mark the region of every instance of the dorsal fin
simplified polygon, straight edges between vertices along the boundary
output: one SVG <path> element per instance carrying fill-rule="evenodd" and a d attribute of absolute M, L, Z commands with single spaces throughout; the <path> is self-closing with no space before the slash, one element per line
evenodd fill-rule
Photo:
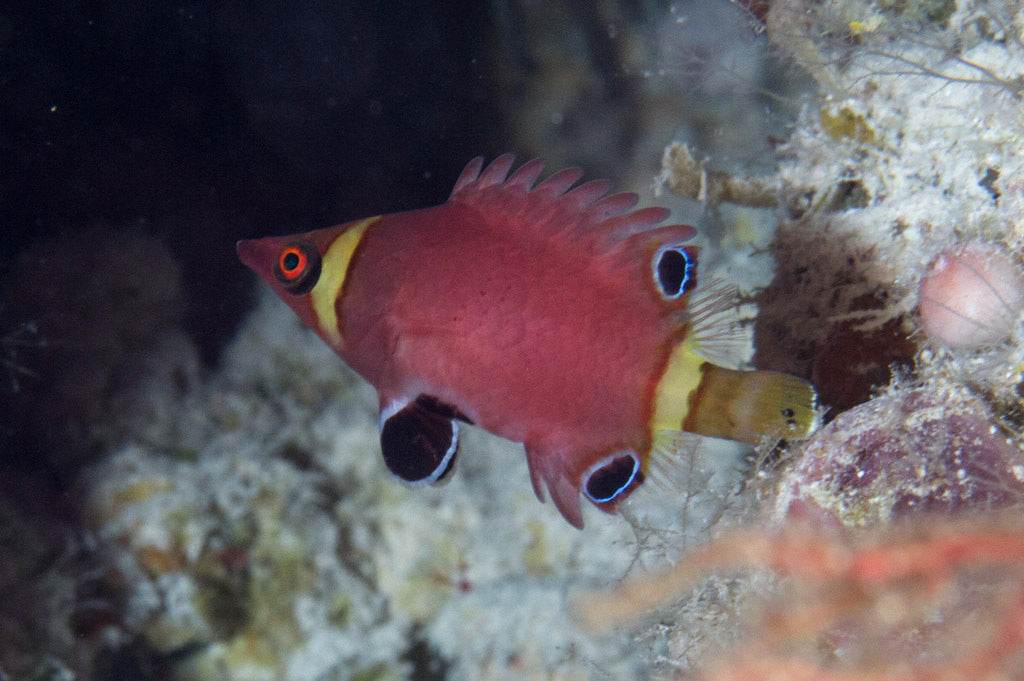
<path fill-rule="evenodd" d="M 512 166 L 515 161 L 515 154 L 507 153 L 498 157 L 487 166 L 480 175 L 475 182 L 477 188 L 483 188 L 504 183 Z"/>
<path fill-rule="evenodd" d="M 448 201 L 473 207 L 490 216 L 504 217 L 525 229 L 532 229 L 549 236 L 557 235 L 579 244 L 593 255 L 628 251 L 629 260 L 649 250 L 650 241 L 658 238 L 681 242 L 693 236 L 695 229 L 685 225 L 671 225 L 650 229 L 668 218 L 670 211 L 661 207 L 634 209 L 640 198 L 634 193 L 607 194 L 612 184 L 606 180 L 596 180 L 572 187 L 584 174 L 577 168 L 560 170 L 535 186 L 544 165 L 538 158 L 527 162 L 509 176 L 516 156 L 504 153 L 485 167 L 483 157 L 474 158 L 466 167 L 458 179 Z M 650 239 L 637 236 L 651 233 Z"/>
<path fill-rule="evenodd" d="M 542 171 L 545 163 L 540 159 L 535 158 L 518 168 L 508 179 L 505 184 L 509 187 L 522 186 L 528 191 L 531 189 Z"/>
<path fill-rule="evenodd" d="M 461 191 L 469 184 L 477 180 L 480 174 L 484 161 L 484 156 L 477 156 L 470 161 L 464 169 L 457 180 L 450 196 L 449 200 Z"/>
<path fill-rule="evenodd" d="M 546 195 L 551 199 L 554 199 L 563 194 L 583 176 L 583 170 L 576 168 L 568 168 L 554 173 L 536 187 L 537 196 Z"/>

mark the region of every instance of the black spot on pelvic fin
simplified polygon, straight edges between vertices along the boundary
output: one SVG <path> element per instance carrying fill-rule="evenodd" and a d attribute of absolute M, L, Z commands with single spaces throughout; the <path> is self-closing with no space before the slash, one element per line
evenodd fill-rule
<path fill-rule="evenodd" d="M 465 415 L 454 406 L 446 403 L 433 396 L 421 393 L 414 402 L 449 419 L 457 419 L 469 424 L 473 424 L 472 420 Z"/>
<path fill-rule="evenodd" d="M 432 396 L 421 394 L 413 401 L 397 407 L 393 412 L 391 405 L 383 412 L 380 437 L 383 456 L 388 469 L 404 482 L 412 486 L 420 486 L 439 482 L 453 469 L 458 446 L 459 429 L 456 419 L 468 421 L 458 410 Z"/>

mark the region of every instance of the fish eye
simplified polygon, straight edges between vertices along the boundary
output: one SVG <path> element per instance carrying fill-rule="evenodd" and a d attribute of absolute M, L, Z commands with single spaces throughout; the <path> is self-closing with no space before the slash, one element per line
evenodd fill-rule
<path fill-rule="evenodd" d="M 321 257 L 315 245 L 307 241 L 296 241 L 288 244 L 281 250 L 274 267 L 274 275 L 277 281 L 289 292 L 296 295 L 307 293 L 316 285 L 321 269 Z"/>
<path fill-rule="evenodd" d="M 582 489 L 591 500 L 598 504 L 613 502 L 643 481 L 644 477 L 641 468 L 639 459 L 633 451 L 623 450 L 612 454 L 593 465 L 584 473 Z"/>
<path fill-rule="evenodd" d="M 693 247 L 671 246 L 664 246 L 656 252 L 652 263 L 652 267 L 655 283 L 662 296 L 669 300 L 677 299 L 694 288 L 697 282 L 697 262 L 696 251 Z"/>

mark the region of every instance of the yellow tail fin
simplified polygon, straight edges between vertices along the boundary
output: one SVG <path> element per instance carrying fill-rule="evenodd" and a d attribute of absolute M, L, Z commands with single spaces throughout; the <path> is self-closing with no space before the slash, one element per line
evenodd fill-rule
<path fill-rule="evenodd" d="M 777 372 L 730 370 L 705 361 L 700 367 L 701 378 L 696 390 L 690 394 L 689 409 L 683 422 L 683 429 L 697 434 L 757 444 L 765 434 L 781 437 L 804 437 L 814 432 L 818 425 L 815 390 L 809 383 L 797 377 Z"/>

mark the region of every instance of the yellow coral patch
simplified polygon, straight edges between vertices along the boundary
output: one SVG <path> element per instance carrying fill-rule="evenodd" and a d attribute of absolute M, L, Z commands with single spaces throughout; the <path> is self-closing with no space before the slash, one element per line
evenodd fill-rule
<path fill-rule="evenodd" d="M 834 112 L 827 107 L 823 107 L 818 114 L 822 128 L 834 140 L 850 139 L 867 144 L 876 144 L 877 140 L 875 133 L 864 116 L 847 107 L 843 107 Z"/>
<path fill-rule="evenodd" d="M 171 488 L 170 481 L 162 477 L 156 477 L 149 479 L 144 479 L 120 489 L 116 491 L 112 494 L 112 504 L 119 506 L 130 505 L 144 501 L 156 494 L 167 491 Z"/>
<path fill-rule="evenodd" d="M 860 21 L 854 20 L 849 22 L 848 26 L 851 32 L 855 35 L 867 32 L 873 32 L 881 26 L 883 18 L 875 16 L 870 18 L 865 21 Z"/>

